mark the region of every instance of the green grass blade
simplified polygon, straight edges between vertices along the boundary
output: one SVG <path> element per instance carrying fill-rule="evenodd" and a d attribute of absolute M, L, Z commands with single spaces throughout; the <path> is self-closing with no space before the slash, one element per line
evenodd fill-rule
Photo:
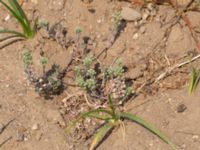
<path fill-rule="evenodd" d="M 25 37 L 25 35 L 19 32 L 12 30 L 4 29 L 0 29 L 0 34 L 5 34 L 3 33 L 7 34 L 5 33 L 9 34 L 13 34 L 20 37 Z"/>
<path fill-rule="evenodd" d="M 17 6 L 14 6 L 14 0 L 13 2 L 9 1 L 10 2 L 12 3 L 11 7 L 1 0 L 0 0 L 0 4 L 1 2 L 3 6 L 4 5 L 17 20 L 21 25 L 21 26 L 23 29 L 24 33 L 26 36 L 27 37 L 33 37 L 34 33 L 30 26 L 30 25 L 26 17 L 24 17 L 25 13 L 23 16 L 17 8 Z M 23 11 L 19 4 L 17 5 L 21 8 L 18 9 L 21 9 Z"/>
<path fill-rule="evenodd" d="M 108 96 L 109 104 L 110 109 L 111 108 L 113 116 L 115 117 L 116 116 L 115 109 L 114 105 L 113 104 L 111 95 Z"/>
<path fill-rule="evenodd" d="M 193 94 L 192 93 L 195 89 L 198 83 L 200 77 L 200 73 L 199 69 L 198 71 L 194 68 L 192 68 L 191 77 L 190 76 L 189 90 L 189 94 Z"/>
<path fill-rule="evenodd" d="M 194 84 L 194 90 L 195 90 L 199 81 L 200 77 L 200 70 L 198 70 L 196 76 L 196 80 Z"/>
<path fill-rule="evenodd" d="M 193 92 L 195 79 L 196 77 L 196 72 L 194 68 L 192 68 L 191 77 L 190 77 L 189 90 L 189 94 L 191 94 Z"/>
<path fill-rule="evenodd" d="M 2 3 L 10 12 L 18 21 L 22 26 L 26 26 L 26 24 L 24 24 L 24 20 L 19 16 L 18 15 L 13 9 L 4 2 L 1 0 L 0 3 Z"/>
<path fill-rule="evenodd" d="M 26 23 L 27 31 L 28 32 L 30 32 L 32 30 L 30 26 L 30 24 L 25 13 L 22 8 L 17 1 L 18 0 L 8 0 L 9 2 L 9 3 L 16 14 L 18 14 L 18 17 L 19 15 L 21 19 L 22 18 L 24 22 L 25 25 Z"/>
<path fill-rule="evenodd" d="M 101 127 L 97 132 L 96 135 L 95 135 L 89 150 L 94 150 L 96 147 L 97 146 L 101 143 L 99 142 L 102 142 L 103 138 L 114 128 L 114 124 L 107 123 Z"/>
<path fill-rule="evenodd" d="M 28 20 L 23 10 L 17 1 L 18 0 L 8 0 L 9 3 L 12 8 L 16 13 L 17 15 L 22 17 L 27 23 L 28 21 Z"/>
<path fill-rule="evenodd" d="M 125 118 L 137 123 L 141 125 L 147 129 L 151 132 L 158 136 L 159 138 L 165 142 L 174 150 L 176 150 L 176 146 L 165 136 L 162 132 L 155 127 L 139 117 L 132 114 L 126 112 L 122 112 L 121 115 L 122 118 Z"/>
<path fill-rule="evenodd" d="M 89 114 L 87 117 L 95 118 L 98 119 L 103 120 L 107 120 L 107 121 L 111 119 L 113 119 L 113 118 L 107 115 L 104 115 L 96 113 L 91 113 L 93 114 Z"/>
<path fill-rule="evenodd" d="M 84 118 L 91 117 L 104 120 L 106 121 L 106 120 L 110 118 L 106 118 L 104 119 L 103 115 L 101 116 L 96 114 L 101 112 L 107 114 L 107 115 L 111 115 L 111 112 L 104 109 L 96 109 L 98 110 L 93 110 L 85 112 L 81 114 L 80 115 L 79 117 L 70 123 L 70 124 L 66 129 L 66 130 L 68 133 L 71 129 L 72 128 L 82 119 Z"/>

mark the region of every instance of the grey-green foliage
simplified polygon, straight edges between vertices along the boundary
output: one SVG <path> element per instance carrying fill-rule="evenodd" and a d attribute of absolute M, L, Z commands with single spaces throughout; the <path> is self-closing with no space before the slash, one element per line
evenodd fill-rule
<path fill-rule="evenodd" d="M 49 22 L 47 20 L 43 19 L 38 19 L 37 24 L 37 28 L 39 29 L 43 28 L 44 29 L 48 29 L 49 25 Z"/>
<path fill-rule="evenodd" d="M 78 85 L 79 86 L 83 89 L 89 92 L 90 92 L 96 88 L 96 72 L 93 67 L 92 64 L 93 64 L 93 60 L 94 60 L 92 55 L 88 55 L 88 57 L 87 55 L 83 61 L 83 65 L 82 66 L 78 66 L 75 68 L 76 78 L 76 82 Z"/>
<path fill-rule="evenodd" d="M 48 58 L 46 57 L 42 57 L 40 62 L 41 62 L 42 65 L 45 66 L 48 64 Z"/>
<path fill-rule="evenodd" d="M 30 51 L 26 49 L 26 51 L 25 49 L 22 55 L 22 57 L 24 64 L 25 68 L 28 68 L 32 63 L 32 56 Z"/>
<path fill-rule="evenodd" d="M 121 13 L 122 12 L 118 11 L 114 13 L 112 20 L 115 28 L 119 28 L 118 27 L 121 23 L 122 18 Z"/>
<path fill-rule="evenodd" d="M 112 67 L 113 66 L 104 68 L 103 75 L 104 73 L 104 78 L 108 79 L 111 78 L 115 78 L 123 75 L 124 71 L 122 60 L 118 59 L 116 62 L 116 65 Z"/>
<path fill-rule="evenodd" d="M 55 92 L 57 91 L 62 84 L 61 80 L 59 79 L 60 71 L 59 67 L 57 67 L 56 69 L 55 67 L 55 72 L 48 77 L 47 79 L 49 83 L 52 87 L 53 88 L 52 91 Z"/>
<path fill-rule="evenodd" d="M 87 55 L 84 59 L 83 61 L 83 65 L 88 68 L 90 68 L 92 64 L 94 59 L 92 55 Z"/>
<path fill-rule="evenodd" d="M 76 34 L 80 34 L 82 31 L 83 30 L 79 27 L 75 27 L 77 28 L 75 30 Z"/>

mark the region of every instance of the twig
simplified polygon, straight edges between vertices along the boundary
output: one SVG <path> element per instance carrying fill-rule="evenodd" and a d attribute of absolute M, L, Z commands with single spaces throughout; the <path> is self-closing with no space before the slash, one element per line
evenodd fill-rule
<path fill-rule="evenodd" d="M 3 38 L 6 40 L 0 41 L 0 49 L 2 49 L 7 46 L 16 42 L 24 40 L 24 38 L 20 37 L 14 37 L 10 38 L 6 38 L 8 39 Z"/>
<path fill-rule="evenodd" d="M 7 122 L 7 124 L 3 126 L 2 130 L 1 130 L 0 134 L 2 134 L 5 129 L 14 121 L 15 121 L 15 118 Z"/>
<path fill-rule="evenodd" d="M 0 148 L 10 140 L 13 138 L 12 136 L 8 138 L 1 143 L 0 144 Z"/>
<path fill-rule="evenodd" d="M 92 108 L 95 108 L 95 106 L 89 102 L 89 101 L 86 94 L 83 94 L 85 99 L 88 106 Z"/>
<path fill-rule="evenodd" d="M 185 65 L 194 61 L 195 61 L 195 60 L 200 58 L 200 54 L 196 56 L 191 59 L 186 61 L 179 64 L 175 64 L 174 66 L 168 68 L 165 72 L 161 74 L 156 78 L 154 82 L 156 83 L 167 76 L 167 75 L 171 73 L 174 69 L 179 68 Z"/>
<path fill-rule="evenodd" d="M 108 42 L 109 42 L 108 46 L 101 51 L 96 57 L 97 60 L 102 54 L 107 52 L 112 46 L 115 42 L 116 40 L 119 36 L 121 32 L 126 26 L 126 21 L 124 20 L 122 20 L 120 25 L 115 29 L 112 31 L 112 33 L 111 37 Z"/>

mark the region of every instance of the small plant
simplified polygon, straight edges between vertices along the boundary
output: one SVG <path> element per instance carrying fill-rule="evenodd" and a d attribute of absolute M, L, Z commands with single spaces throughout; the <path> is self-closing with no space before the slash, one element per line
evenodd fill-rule
<path fill-rule="evenodd" d="M 29 50 L 25 50 L 22 55 L 22 60 L 23 58 L 24 65 L 26 69 L 32 64 L 32 56 L 30 51 Z"/>
<path fill-rule="evenodd" d="M 17 31 L 6 29 L 2 29 L 1 28 L 0 33 L 7 33 L 12 34 L 16 37 L 29 38 L 33 38 L 35 33 L 35 31 L 34 27 L 32 28 L 30 24 L 29 20 L 28 20 L 26 15 L 22 8 L 17 1 L 18 0 L 8 0 L 8 4 L 2 0 L 0 0 L 0 2 L 14 17 L 20 24 L 23 30 L 23 33 Z"/>
<path fill-rule="evenodd" d="M 36 24 L 37 28 L 38 29 L 42 29 L 42 28 L 46 30 L 50 29 L 49 28 L 49 22 L 47 20 L 43 19 L 38 19 Z"/>
<path fill-rule="evenodd" d="M 124 71 L 122 60 L 118 59 L 116 62 L 116 64 L 113 68 L 113 66 L 105 67 L 103 73 L 105 79 L 107 79 L 119 77 L 123 75 Z"/>
<path fill-rule="evenodd" d="M 68 132 L 80 121 L 83 119 L 89 118 L 93 118 L 98 119 L 103 121 L 103 123 L 94 136 L 94 138 L 90 146 L 90 150 L 93 150 L 98 147 L 101 142 L 102 142 L 106 135 L 107 135 L 112 132 L 111 131 L 119 126 L 122 128 L 123 132 L 124 133 L 125 133 L 125 129 L 124 120 L 126 119 L 136 123 L 142 126 L 151 132 L 156 135 L 170 146 L 172 150 L 176 150 L 176 146 L 160 131 L 152 125 L 145 121 L 139 117 L 130 113 L 126 112 L 117 111 L 116 107 L 113 104 L 111 96 L 110 95 L 108 99 L 109 101 L 109 108 L 98 109 L 94 109 L 87 112 L 82 113 L 79 117 L 68 126 L 67 131 Z"/>
<path fill-rule="evenodd" d="M 41 63 L 44 67 L 45 66 L 48 64 L 48 58 L 44 57 L 42 57 L 41 59 Z"/>
<path fill-rule="evenodd" d="M 30 51 L 29 50 L 25 50 L 22 55 L 23 63 L 24 61 L 25 72 L 29 81 L 34 84 L 35 88 L 35 91 L 39 93 L 39 95 L 44 97 L 47 99 L 53 98 L 52 97 L 52 95 L 56 95 L 61 93 L 63 91 L 64 87 L 63 80 L 62 80 L 64 76 L 63 75 L 63 70 L 57 65 L 53 64 L 49 70 L 45 71 L 45 68 L 48 63 L 48 59 L 46 57 L 42 57 L 41 60 L 41 64 L 43 68 L 43 72 L 42 76 L 39 77 L 34 73 L 33 68 L 32 56 Z"/>
<path fill-rule="evenodd" d="M 82 31 L 81 27 L 76 27 L 75 32 L 77 33 L 75 34 L 80 34 Z"/>
<path fill-rule="evenodd" d="M 76 81 L 78 85 L 79 86 L 83 89 L 88 92 L 93 92 L 91 91 L 95 90 L 97 81 L 96 80 L 96 71 L 92 68 L 93 60 L 94 59 L 92 55 L 88 55 L 88 57 L 87 55 L 83 61 L 83 66 L 81 67 L 82 66 L 78 66 L 75 68 L 76 76 Z"/>
<path fill-rule="evenodd" d="M 48 58 L 46 57 L 42 57 L 40 61 L 40 63 L 41 63 L 43 68 L 43 72 L 45 72 L 46 65 L 48 64 Z"/>
<path fill-rule="evenodd" d="M 130 84 L 127 84 L 124 77 L 123 76 L 125 69 L 124 71 L 124 66 L 121 59 L 116 60 L 115 64 L 112 65 L 108 67 L 102 67 L 102 68 L 96 64 L 95 64 L 93 55 L 87 55 L 82 62 L 82 64 L 76 67 L 75 70 L 75 78 L 77 85 L 87 92 L 90 96 L 93 95 L 99 99 L 102 99 L 99 97 L 103 97 L 104 101 L 110 92 L 112 96 L 115 101 L 119 105 L 123 104 L 125 100 L 129 99 L 134 93 Z"/>
<path fill-rule="evenodd" d="M 114 13 L 112 20 L 115 28 L 118 28 L 120 26 L 122 18 L 121 13 L 122 12 L 118 11 Z"/>
<path fill-rule="evenodd" d="M 192 70 L 190 79 L 189 88 L 189 94 L 193 94 L 191 93 L 195 90 L 200 79 L 200 70 L 198 70 L 193 67 Z"/>

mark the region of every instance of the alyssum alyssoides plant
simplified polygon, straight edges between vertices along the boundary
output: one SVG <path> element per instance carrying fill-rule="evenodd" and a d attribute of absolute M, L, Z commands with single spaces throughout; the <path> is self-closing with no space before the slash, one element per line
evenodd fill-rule
<path fill-rule="evenodd" d="M 1 29 L 0 28 L 0 33 L 3 33 L 12 34 L 11 38 L 12 37 L 17 37 L 29 39 L 29 38 L 33 38 L 35 33 L 35 27 L 32 27 L 31 24 L 22 8 L 17 1 L 18 0 L 7 0 L 7 2 L 3 1 L 5 0 L 0 0 L 0 2 L 10 13 L 18 22 L 21 26 L 23 30 L 23 32 L 15 31 L 16 30 L 4 29 L 5 28 Z"/>
<path fill-rule="evenodd" d="M 176 150 L 176 145 L 175 145 L 160 131 L 155 127 L 147 122 L 141 118 L 137 116 L 127 112 L 122 111 L 118 111 L 116 106 L 113 103 L 110 94 L 108 98 L 109 104 L 108 108 L 103 108 L 93 109 L 89 111 L 82 113 L 76 120 L 71 122 L 66 130 L 68 131 L 66 132 L 70 132 L 71 129 L 76 126 L 76 124 L 82 120 L 82 119 L 91 118 L 102 120 L 103 122 L 100 127 L 96 132 L 96 134 L 95 134 L 89 150 L 93 150 L 96 149 L 106 136 L 114 129 L 120 126 L 125 136 L 125 129 L 124 120 L 129 120 L 138 124 L 142 126 L 151 132 L 159 137 L 159 138 L 170 146 L 172 150 Z"/>
<path fill-rule="evenodd" d="M 50 69 L 49 68 L 46 72 L 46 65 L 48 64 L 48 60 L 46 57 L 42 57 L 41 60 L 41 64 L 43 68 L 43 72 L 42 76 L 38 76 L 34 71 L 33 63 L 33 59 L 32 55 L 30 51 L 26 49 L 23 53 L 22 56 L 22 57 L 24 64 L 25 70 L 24 70 L 27 76 L 27 79 L 35 86 L 35 90 L 38 94 L 46 99 L 51 99 L 53 95 L 55 95 L 59 94 L 63 91 L 64 87 L 63 82 L 62 80 L 64 76 L 62 75 L 64 74 L 62 69 L 61 69 L 59 65 L 53 64 Z"/>
<path fill-rule="evenodd" d="M 79 66 L 76 66 L 75 71 L 75 77 L 77 85 L 83 89 L 88 94 L 93 97 L 99 98 L 98 99 L 98 100 L 102 99 L 106 100 L 109 93 L 110 94 L 111 93 L 114 100 L 114 102 L 116 102 L 121 105 L 126 100 L 134 93 L 130 84 L 127 84 L 125 80 L 127 80 L 123 77 L 124 73 L 124 66 L 121 60 L 117 59 L 111 66 L 101 66 L 97 67 L 94 56 L 88 53 Z"/>

